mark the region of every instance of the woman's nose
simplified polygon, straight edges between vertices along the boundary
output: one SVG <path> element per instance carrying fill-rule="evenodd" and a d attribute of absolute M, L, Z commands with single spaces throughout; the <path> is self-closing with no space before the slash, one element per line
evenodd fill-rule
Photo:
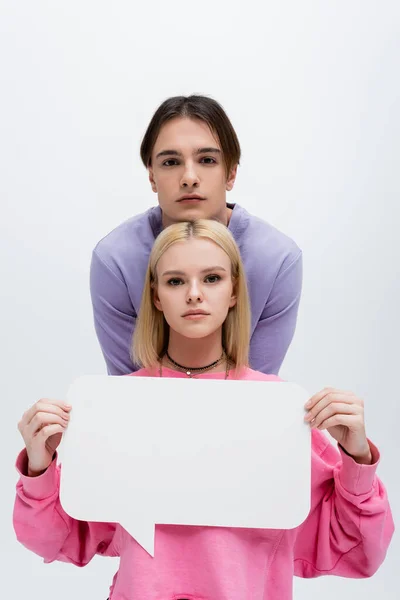
<path fill-rule="evenodd" d="M 191 302 L 202 301 L 202 294 L 200 289 L 197 283 L 194 283 L 190 286 L 187 297 L 187 302 Z"/>

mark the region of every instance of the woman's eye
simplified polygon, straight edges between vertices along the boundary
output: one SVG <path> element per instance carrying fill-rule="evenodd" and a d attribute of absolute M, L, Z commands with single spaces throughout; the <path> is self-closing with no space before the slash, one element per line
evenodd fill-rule
<path fill-rule="evenodd" d="M 172 278 L 167 281 L 168 285 L 174 286 L 181 285 L 183 283 L 181 279 L 177 278 Z"/>
<path fill-rule="evenodd" d="M 210 275 L 205 278 L 205 280 L 206 282 L 211 283 L 215 283 L 221 279 L 222 278 L 218 275 Z"/>

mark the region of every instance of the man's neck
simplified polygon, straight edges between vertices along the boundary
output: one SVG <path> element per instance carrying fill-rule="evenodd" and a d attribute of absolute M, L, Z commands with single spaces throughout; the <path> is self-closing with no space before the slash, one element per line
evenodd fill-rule
<path fill-rule="evenodd" d="M 226 206 L 221 214 L 215 215 L 208 217 L 211 219 L 215 219 L 219 221 L 228 227 L 233 209 L 227 206 Z M 174 220 L 169 218 L 166 214 L 161 211 L 162 219 L 162 230 L 169 226 L 173 224 L 181 221 Z"/>

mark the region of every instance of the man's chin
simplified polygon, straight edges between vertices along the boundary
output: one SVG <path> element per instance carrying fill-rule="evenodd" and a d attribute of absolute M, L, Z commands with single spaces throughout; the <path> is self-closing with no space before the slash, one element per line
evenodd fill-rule
<path fill-rule="evenodd" d="M 187 204 L 174 209 L 176 210 L 166 212 L 162 210 L 163 220 L 163 226 L 166 227 L 174 223 L 202 219 L 212 219 L 217 220 L 225 225 L 227 224 L 226 203 L 220 208 L 213 207 L 215 208 L 213 210 L 207 202 L 208 201 L 202 201 L 193 205 Z"/>

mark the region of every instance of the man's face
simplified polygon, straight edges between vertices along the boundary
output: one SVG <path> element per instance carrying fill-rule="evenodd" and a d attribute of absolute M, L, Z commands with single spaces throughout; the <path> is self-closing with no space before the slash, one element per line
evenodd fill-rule
<path fill-rule="evenodd" d="M 206 218 L 217 218 L 226 224 L 226 191 L 230 191 L 233 187 L 236 175 L 237 165 L 233 169 L 227 179 L 221 146 L 206 123 L 198 119 L 182 118 L 174 118 L 166 123 L 161 129 L 152 153 L 151 161 L 152 165 L 149 169 L 149 177 L 153 191 L 158 194 L 158 201 L 162 211 L 164 227 L 176 222 Z M 186 195 L 197 195 L 201 197 L 185 199 Z"/>

